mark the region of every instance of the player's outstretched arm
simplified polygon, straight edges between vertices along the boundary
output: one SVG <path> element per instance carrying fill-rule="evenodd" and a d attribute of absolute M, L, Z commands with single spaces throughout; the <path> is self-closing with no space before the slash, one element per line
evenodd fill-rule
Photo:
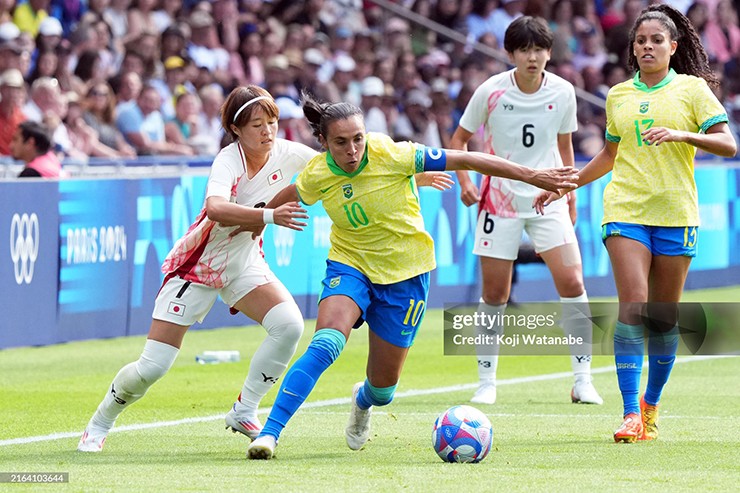
<path fill-rule="evenodd" d="M 540 169 L 532 169 L 494 155 L 478 152 L 469 152 L 454 150 L 446 150 L 446 169 L 455 170 L 467 169 L 479 172 L 483 174 L 522 181 L 543 189 L 553 191 L 560 189 L 567 191 L 576 188 L 578 180 L 577 171 L 573 168 L 567 167 Z"/>
<path fill-rule="evenodd" d="M 589 161 L 586 166 L 578 172 L 578 186 L 584 186 L 600 178 L 612 170 L 618 147 L 618 143 L 607 141 L 601 151 Z M 533 201 L 533 208 L 540 214 L 544 214 L 544 207 L 563 196 L 569 190 L 557 190 L 540 193 Z"/>

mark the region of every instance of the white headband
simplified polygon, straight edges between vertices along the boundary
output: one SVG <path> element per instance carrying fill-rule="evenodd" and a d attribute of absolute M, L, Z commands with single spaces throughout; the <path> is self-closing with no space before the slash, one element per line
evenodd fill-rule
<path fill-rule="evenodd" d="M 261 100 L 265 100 L 272 99 L 271 97 L 267 96 L 259 96 L 245 102 L 239 109 L 238 109 L 233 118 L 233 123 L 235 123 L 238 117 L 243 110 L 250 105 Z"/>

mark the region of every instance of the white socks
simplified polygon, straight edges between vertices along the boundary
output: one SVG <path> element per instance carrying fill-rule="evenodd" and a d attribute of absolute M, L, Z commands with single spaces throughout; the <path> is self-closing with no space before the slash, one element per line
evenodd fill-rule
<path fill-rule="evenodd" d="M 586 291 L 582 295 L 572 298 L 561 297 L 560 300 L 562 304 L 562 327 L 565 335 L 570 335 L 574 337 L 581 337 L 583 341 L 583 345 L 575 346 L 571 347 L 571 361 L 574 377 L 576 382 L 583 381 L 591 381 L 592 327 L 591 314 Z"/>
<path fill-rule="evenodd" d="M 179 349 L 161 342 L 147 339 L 144 349 L 139 359 L 123 367 L 114 378 L 110 388 L 91 419 L 89 425 L 100 430 L 109 431 L 117 418 L 126 407 L 140 399 L 146 392 L 150 386 L 167 373 L 179 353 Z"/>
<path fill-rule="evenodd" d="M 235 408 L 241 414 L 245 414 L 249 417 L 256 418 L 258 406 L 261 400 L 278 380 L 295 352 L 304 328 L 304 324 L 301 312 L 294 302 L 290 301 L 281 303 L 275 306 L 264 316 L 262 324 L 268 334 L 252 358 L 250 368 Z"/>
<path fill-rule="evenodd" d="M 499 355 L 499 349 L 498 345 L 489 345 L 483 350 L 478 352 L 477 356 L 478 364 L 478 372 L 480 384 L 491 384 L 495 385 L 497 367 Z M 478 307 L 479 311 L 491 316 L 498 316 L 496 320 L 500 320 L 500 316 L 504 314 L 507 304 L 497 305 L 487 305 L 481 297 Z M 491 328 L 477 327 L 477 334 L 484 333 L 493 336 L 503 334 L 503 328 L 502 324 L 498 323 Z"/>

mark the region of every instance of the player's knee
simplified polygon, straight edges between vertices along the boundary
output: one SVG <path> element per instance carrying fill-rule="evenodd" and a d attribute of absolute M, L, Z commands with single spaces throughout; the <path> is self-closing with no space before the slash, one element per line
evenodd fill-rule
<path fill-rule="evenodd" d="M 135 368 L 143 384 L 150 386 L 165 375 L 169 370 L 173 364 L 180 350 L 165 343 L 148 339 L 143 352 L 139 359 L 135 364 Z"/>
<path fill-rule="evenodd" d="M 262 324 L 270 337 L 283 342 L 294 351 L 303 333 L 304 327 L 304 323 L 302 315 L 297 305 L 292 301 L 286 301 L 278 304 L 268 311 L 263 319 Z"/>
<path fill-rule="evenodd" d="M 307 349 L 307 353 L 312 352 L 317 359 L 327 367 L 331 365 L 336 360 L 343 349 L 346 342 L 345 336 L 339 330 L 328 328 L 322 328 L 315 333 Z"/>
<path fill-rule="evenodd" d="M 367 380 L 364 387 L 365 395 L 370 403 L 374 406 L 384 406 L 390 404 L 394 397 L 397 386 L 397 384 L 389 387 L 375 387 Z"/>

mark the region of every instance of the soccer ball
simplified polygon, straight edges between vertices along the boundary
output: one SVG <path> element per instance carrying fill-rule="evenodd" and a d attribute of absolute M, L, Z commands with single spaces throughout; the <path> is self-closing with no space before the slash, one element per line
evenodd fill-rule
<path fill-rule="evenodd" d="M 473 407 L 465 405 L 459 405 L 450 408 L 441 414 L 435 421 L 432 436 L 432 444 L 437 455 L 445 462 L 464 462 L 477 463 L 484 459 L 491 449 L 493 434 L 492 426 L 485 414 Z"/>

